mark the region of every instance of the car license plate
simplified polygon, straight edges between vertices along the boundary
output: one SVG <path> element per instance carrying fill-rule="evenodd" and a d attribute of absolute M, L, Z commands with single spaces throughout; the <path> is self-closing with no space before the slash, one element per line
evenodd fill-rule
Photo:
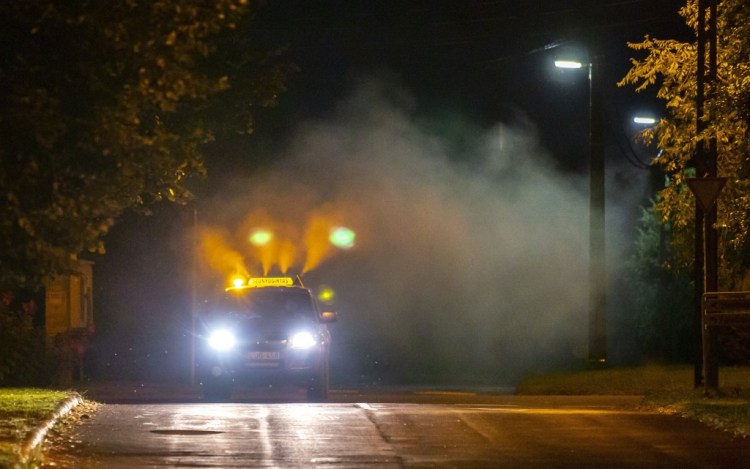
<path fill-rule="evenodd" d="M 280 360 L 280 352 L 249 352 L 248 358 L 251 360 Z"/>

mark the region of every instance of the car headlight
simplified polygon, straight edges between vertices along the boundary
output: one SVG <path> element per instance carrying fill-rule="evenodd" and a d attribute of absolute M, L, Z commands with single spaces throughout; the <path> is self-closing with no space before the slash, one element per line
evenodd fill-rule
<path fill-rule="evenodd" d="M 306 332 L 300 332 L 293 335 L 291 339 L 291 347 L 297 349 L 307 349 L 313 347 L 318 343 L 312 333 Z"/>
<path fill-rule="evenodd" d="M 213 332 L 209 337 L 209 345 L 213 348 L 217 350 L 224 351 L 228 350 L 234 347 L 236 343 L 234 335 L 231 331 L 225 329 L 221 329 Z"/>

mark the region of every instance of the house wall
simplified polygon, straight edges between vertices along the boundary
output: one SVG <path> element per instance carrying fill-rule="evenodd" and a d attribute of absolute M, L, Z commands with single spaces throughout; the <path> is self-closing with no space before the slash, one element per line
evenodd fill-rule
<path fill-rule="evenodd" d="M 92 263 L 85 261 L 79 261 L 78 273 L 71 275 L 58 277 L 46 285 L 46 335 L 50 340 L 62 333 L 88 328 L 94 324 L 93 309 L 93 272 Z"/>

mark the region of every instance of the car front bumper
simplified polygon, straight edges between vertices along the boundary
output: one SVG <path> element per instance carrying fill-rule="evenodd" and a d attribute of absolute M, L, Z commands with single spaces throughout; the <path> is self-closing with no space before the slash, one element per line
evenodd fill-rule
<path fill-rule="evenodd" d="M 202 380 L 207 379 L 217 379 L 228 380 L 234 383 L 255 384 L 275 383 L 298 384 L 304 384 L 314 377 L 321 369 L 323 365 L 323 351 L 321 347 L 305 350 L 295 350 L 288 347 L 264 347 L 262 348 L 246 348 L 229 352 L 218 352 L 211 350 L 205 350 L 198 361 L 197 371 Z"/>

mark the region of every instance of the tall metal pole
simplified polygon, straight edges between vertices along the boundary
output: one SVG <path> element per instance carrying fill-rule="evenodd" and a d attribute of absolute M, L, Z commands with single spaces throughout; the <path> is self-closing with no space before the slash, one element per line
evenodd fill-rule
<path fill-rule="evenodd" d="M 191 344 L 191 352 L 190 373 L 191 385 L 195 387 L 196 381 L 195 377 L 196 359 L 196 327 L 197 293 L 197 285 L 198 233 L 198 213 L 196 208 L 193 212 L 192 264 L 191 268 L 192 272 L 191 279 L 191 330 L 190 334 Z"/>
<path fill-rule="evenodd" d="M 590 305 L 589 328 L 589 365 L 605 365 L 607 358 L 606 319 L 606 271 L 605 240 L 605 187 L 603 131 L 604 127 L 603 105 L 601 91 L 600 66 L 593 39 L 590 45 L 591 57 L 589 68 L 590 100 L 590 224 Z"/>
<path fill-rule="evenodd" d="M 697 201 L 695 203 L 695 220 L 694 235 L 695 239 L 694 258 L 694 270 L 693 274 L 694 292 L 693 324 L 692 331 L 694 362 L 694 387 L 697 388 L 703 385 L 703 357 L 702 334 L 702 297 L 704 289 L 704 218 L 702 210 Z"/>

